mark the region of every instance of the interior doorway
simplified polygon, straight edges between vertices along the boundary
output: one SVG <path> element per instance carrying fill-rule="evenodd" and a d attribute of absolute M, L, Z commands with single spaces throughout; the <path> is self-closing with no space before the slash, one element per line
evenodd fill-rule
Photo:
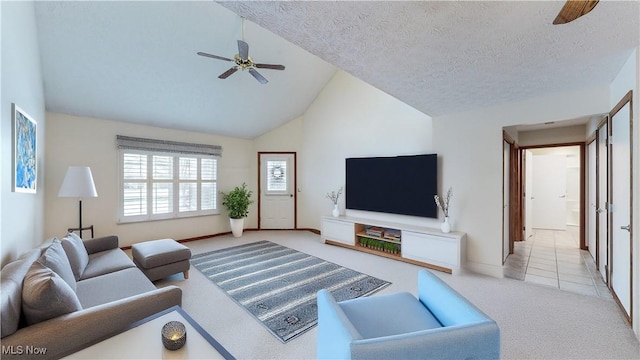
<path fill-rule="evenodd" d="M 580 145 L 531 148 L 524 149 L 530 156 L 525 157 L 533 164 L 527 167 L 524 176 L 525 187 L 531 191 L 528 197 L 530 216 L 525 216 L 525 229 L 541 229 L 565 231 L 571 226 L 574 232 L 580 235 L 582 223 L 581 219 L 582 187 L 581 178 L 583 170 L 581 165 L 583 161 Z M 577 248 L 586 248 L 578 242 Z"/>
<path fill-rule="evenodd" d="M 514 250 L 505 263 L 505 276 L 540 285 L 557 287 L 563 290 L 608 298 L 612 297 L 597 270 L 585 243 L 585 215 L 586 167 L 586 143 L 566 143 L 550 145 L 521 147 L 519 157 L 522 164 L 522 241 L 515 242 Z"/>

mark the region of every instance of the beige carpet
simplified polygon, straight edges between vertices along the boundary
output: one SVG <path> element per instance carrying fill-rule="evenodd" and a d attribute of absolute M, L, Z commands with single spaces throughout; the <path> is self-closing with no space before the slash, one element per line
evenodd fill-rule
<path fill-rule="evenodd" d="M 502 344 L 501 352 L 504 359 L 640 359 L 640 345 L 612 300 L 576 294 L 549 287 L 535 285 L 512 279 L 499 279 L 468 273 L 454 276 L 439 272 L 433 272 L 496 320 L 501 329 Z M 159 286 L 174 284 L 183 288 L 183 308 L 238 359 L 315 359 L 317 333 L 315 328 L 286 344 L 277 340 L 245 310 L 236 304 L 192 266 L 189 279 L 184 281 L 181 274 L 155 283 Z M 239 239 L 226 236 L 186 243 L 194 254 L 260 240 L 269 240 L 393 283 L 378 294 L 400 291 L 408 291 L 416 295 L 417 273 L 419 267 L 385 258 L 328 245 L 321 243 L 319 236 L 305 231 L 262 231 L 246 233 Z"/>

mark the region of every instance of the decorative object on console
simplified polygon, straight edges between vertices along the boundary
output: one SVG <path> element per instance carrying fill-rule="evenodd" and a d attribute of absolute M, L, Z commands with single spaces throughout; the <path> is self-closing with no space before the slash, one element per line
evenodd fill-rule
<path fill-rule="evenodd" d="M 29 193 L 36 193 L 37 177 L 37 123 L 33 119 L 14 103 L 12 103 L 13 125 L 13 175 L 12 180 L 14 192 Z"/>
<path fill-rule="evenodd" d="M 57 197 L 77 197 L 79 200 L 79 221 L 78 232 L 81 239 L 83 229 L 91 229 L 93 233 L 92 227 L 83 228 L 82 223 L 82 197 L 98 197 L 90 167 L 74 166 L 70 166 L 67 171 Z"/>
<path fill-rule="evenodd" d="M 452 196 L 452 188 L 450 187 L 448 191 L 445 199 L 441 199 L 437 193 L 434 197 L 435 202 L 440 210 L 444 213 L 445 218 L 442 224 L 441 223 L 441 228 L 442 232 L 447 233 L 451 232 L 451 227 L 449 221 L 449 203 Z"/>
<path fill-rule="evenodd" d="M 246 183 L 243 183 L 241 187 L 237 186 L 230 192 L 227 194 L 221 192 L 223 199 L 223 204 L 226 208 L 229 214 L 231 229 L 234 237 L 241 237 L 242 235 L 244 224 L 244 218 L 248 216 L 248 207 L 254 202 L 250 199 L 253 191 L 247 189 Z"/>
<path fill-rule="evenodd" d="M 186 329 L 183 323 L 176 321 L 170 321 L 164 325 L 161 332 L 162 336 L 162 342 L 165 348 L 169 350 L 177 350 L 181 348 L 185 345 L 186 341 Z"/>
<path fill-rule="evenodd" d="M 334 206 L 333 210 L 332 211 L 332 215 L 337 218 L 340 214 L 339 215 L 338 202 L 339 198 L 343 190 L 343 187 L 340 187 L 340 188 L 337 192 L 333 191 L 331 193 L 327 193 L 326 197 L 331 200 Z"/>

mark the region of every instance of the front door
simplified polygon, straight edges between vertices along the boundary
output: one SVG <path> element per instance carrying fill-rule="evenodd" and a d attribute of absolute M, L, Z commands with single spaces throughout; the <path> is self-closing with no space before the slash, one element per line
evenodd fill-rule
<path fill-rule="evenodd" d="M 260 171 L 260 179 L 259 216 L 261 229 L 295 229 L 295 165 L 295 153 L 259 153 Z"/>
<path fill-rule="evenodd" d="M 632 164 L 631 151 L 632 147 L 631 130 L 632 123 L 631 100 L 631 92 L 629 92 L 610 114 L 611 122 L 610 158 L 611 174 L 611 182 L 610 193 L 611 197 L 610 216 L 610 233 L 611 237 L 610 248 L 610 286 L 618 303 L 623 310 L 628 320 L 631 321 L 632 315 L 632 268 L 631 264 L 632 248 L 632 233 L 631 224 L 632 220 L 631 205 L 633 196 L 631 188 L 632 180 Z"/>

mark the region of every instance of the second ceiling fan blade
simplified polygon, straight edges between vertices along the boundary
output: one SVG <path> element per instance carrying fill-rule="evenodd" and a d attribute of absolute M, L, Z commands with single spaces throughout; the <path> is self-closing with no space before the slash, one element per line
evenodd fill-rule
<path fill-rule="evenodd" d="M 202 52 L 197 52 L 198 55 L 211 58 L 227 61 L 233 62 L 232 61 L 234 60 L 225 57 L 214 55 Z"/>
<path fill-rule="evenodd" d="M 285 66 L 281 65 L 263 64 L 255 64 L 253 65 L 257 68 L 261 68 L 277 70 L 285 70 Z"/>
<path fill-rule="evenodd" d="M 249 46 L 247 43 L 241 40 L 237 40 L 239 54 L 241 58 L 245 60 L 248 58 Z"/>
<path fill-rule="evenodd" d="M 269 81 L 254 69 L 252 68 L 250 69 L 249 70 L 250 74 L 254 76 L 261 84 L 265 84 Z"/>
<path fill-rule="evenodd" d="M 219 74 L 218 78 L 223 79 L 225 79 L 234 73 L 238 70 L 238 67 L 236 66 L 234 66 L 220 75 Z"/>

